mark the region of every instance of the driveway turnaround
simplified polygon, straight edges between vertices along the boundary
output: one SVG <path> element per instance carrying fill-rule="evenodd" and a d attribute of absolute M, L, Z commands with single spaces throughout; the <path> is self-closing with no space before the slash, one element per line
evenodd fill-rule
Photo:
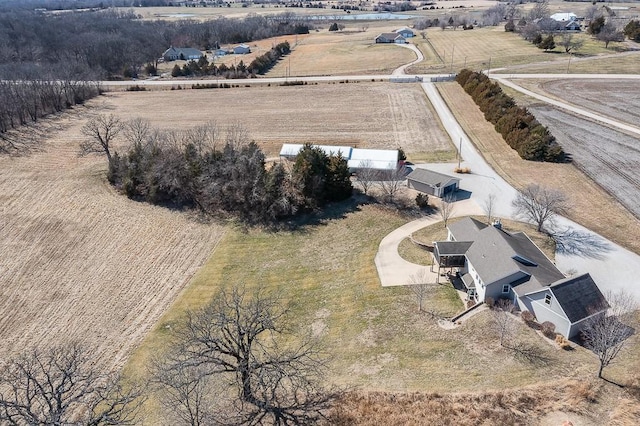
<path fill-rule="evenodd" d="M 557 236 L 556 264 L 561 271 L 568 275 L 589 272 L 603 292 L 624 290 L 640 300 L 640 256 L 563 217 L 557 217 L 553 226 L 554 232 Z M 461 179 L 459 187 L 469 195 L 469 200 L 455 202 L 455 215 L 482 214 L 481 208 L 490 193 L 497 196 L 493 210 L 495 215 L 506 218 L 516 219 L 511 204 L 517 192 L 489 166 L 464 133 L 432 83 L 423 83 L 422 87 L 433 105 L 443 125 L 457 148 L 461 147 L 461 153 L 464 160 L 463 166 L 471 168 L 471 174 L 456 175 Z M 436 216 L 411 222 L 397 229 L 382 240 L 375 262 L 383 286 L 396 285 L 405 285 L 411 282 L 410 277 L 428 268 L 406 262 L 398 255 L 397 247 L 402 239 L 424 226 L 436 223 L 440 218 Z M 427 165 L 431 169 L 451 174 L 452 164 Z"/>

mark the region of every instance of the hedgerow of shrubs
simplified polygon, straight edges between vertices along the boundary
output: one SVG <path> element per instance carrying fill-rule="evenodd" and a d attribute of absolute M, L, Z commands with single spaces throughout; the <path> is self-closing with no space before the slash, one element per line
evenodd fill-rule
<path fill-rule="evenodd" d="M 533 161 L 564 162 L 566 158 L 564 152 L 546 127 L 539 123 L 531 113 L 525 108 L 519 107 L 512 98 L 503 92 L 498 83 L 493 82 L 484 74 L 464 69 L 457 75 L 456 80 L 473 99 L 488 120 L 503 137 L 507 144 L 518 152 L 521 158 Z"/>
<path fill-rule="evenodd" d="M 124 154 L 115 153 L 109 163 L 108 180 L 130 198 L 176 208 L 196 208 L 209 215 L 221 217 L 234 217 L 247 224 L 269 224 L 294 216 L 298 213 L 317 209 L 330 202 L 345 200 L 353 194 L 347 162 L 342 156 L 328 156 L 319 148 L 306 144 L 296 158 L 291 173 L 279 162 L 269 168 L 265 168 L 265 155 L 255 142 L 235 141 L 219 146 L 210 142 L 213 137 L 204 126 L 181 133 L 156 131 L 145 142 L 134 142 Z"/>

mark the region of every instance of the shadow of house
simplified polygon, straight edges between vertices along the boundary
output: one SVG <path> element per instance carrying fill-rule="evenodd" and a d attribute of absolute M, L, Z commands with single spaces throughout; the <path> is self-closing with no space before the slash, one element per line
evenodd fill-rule
<path fill-rule="evenodd" d="M 437 264 L 456 269 L 470 297 L 480 303 L 488 299 L 510 299 L 519 309 L 531 311 L 540 322 L 548 321 L 554 324 L 557 332 L 568 338 L 575 336 L 582 328 L 586 320 L 597 315 L 604 315 L 608 307 L 606 300 L 591 276 L 587 274 L 566 278 L 534 243 L 522 232 L 510 233 L 503 230 L 498 222 L 492 227 L 471 218 L 466 218 L 448 226 L 448 240 L 435 243 L 434 257 Z"/>

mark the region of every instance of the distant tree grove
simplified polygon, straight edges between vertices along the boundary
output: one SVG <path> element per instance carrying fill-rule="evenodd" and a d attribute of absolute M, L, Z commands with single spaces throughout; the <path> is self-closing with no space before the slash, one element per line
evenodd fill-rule
<path fill-rule="evenodd" d="M 533 115 L 525 108 L 519 107 L 512 98 L 503 92 L 498 83 L 493 82 L 484 74 L 464 69 L 457 75 L 456 80 L 473 99 L 484 114 L 486 119 L 494 125 L 496 130 L 502 135 L 507 144 L 517 151 L 523 159 L 535 161 L 562 162 L 566 160 L 564 152 L 548 129 L 537 121 Z"/>
<path fill-rule="evenodd" d="M 317 209 L 329 202 L 344 200 L 352 195 L 352 186 L 346 160 L 339 156 L 330 158 L 319 148 L 305 145 L 290 168 L 280 162 L 266 167 L 265 155 L 255 142 L 250 141 L 246 132 L 241 126 L 229 126 L 223 139 L 217 126 L 210 124 L 181 132 L 146 131 L 142 137 L 138 134 L 124 154 L 114 153 L 109 163 L 108 180 L 130 198 L 157 204 L 179 207 L 194 207 L 212 216 L 235 217 L 247 224 L 267 224 L 291 217 L 301 212 Z"/>
<path fill-rule="evenodd" d="M 172 46 L 197 48 L 201 50 L 213 49 L 222 44 L 242 43 L 276 36 L 308 32 L 310 24 L 292 14 L 268 16 L 250 15 L 242 19 L 219 18 L 203 22 L 192 20 L 171 21 L 161 20 L 150 21 L 143 20 L 131 10 L 113 9 L 64 13 L 46 13 L 30 10 L 4 8 L 0 7 L 0 79 L 21 79 L 39 77 L 44 74 L 44 70 L 53 77 L 77 80 L 99 80 L 112 78 L 137 77 L 140 72 L 148 70 L 155 71 L 158 59 L 166 49 Z"/>

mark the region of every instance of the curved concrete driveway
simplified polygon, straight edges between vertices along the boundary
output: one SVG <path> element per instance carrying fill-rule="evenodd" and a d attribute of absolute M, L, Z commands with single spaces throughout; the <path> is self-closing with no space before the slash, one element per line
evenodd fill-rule
<path fill-rule="evenodd" d="M 396 45 L 413 50 L 417 55 L 417 59 L 396 69 L 391 74 L 395 76 L 400 75 L 404 75 L 407 68 L 424 60 L 424 56 L 417 46 L 410 44 L 396 44 Z"/>
<path fill-rule="evenodd" d="M 563 217 L 557 217 L 555 228 L 561 235 L 559 249 L 556 254 L 556 263 L 559 269 L 565 273 L 582 273 L 589 272 L 603 292 L 625 290 L 633 295 L 640 301 L 640 284 L 636 278 L 640 275 L 640 257 L 595 233 Z M 489 194 L 493 192 L 497 197 L 494 207 L 495 214 L 502 217 L 514 218 L 511 202 L 517 194 L 515 190 L 491 168 L 476 150 L 451 113 L 432 83 L 423 83 L 422 86 L 439 116 L 443 125 L 457 146 L 462 146 L 463 165 L 471 168 L 472 173 L 468 175 L 458 175 L 461 179 L 460 185 L 463 190 L 470 192 L 471 196 L 466 205 L 470 206 L 483 204 Z M 410 282 L 410 276 L 425 268 L 407 262 L 400 258 L 397 252 L 397 245 L 404 238 L 426 224 L 429 220 L 421 219 L 405 225 L 387 236 L 381 243 L 376 259 L 376 264 L 383 285 L 402 285 Z M 428 165 L 430 169 L 451 173 L 451 164 Z M 462 204 L 458 202 L 455 207 Z"/>

